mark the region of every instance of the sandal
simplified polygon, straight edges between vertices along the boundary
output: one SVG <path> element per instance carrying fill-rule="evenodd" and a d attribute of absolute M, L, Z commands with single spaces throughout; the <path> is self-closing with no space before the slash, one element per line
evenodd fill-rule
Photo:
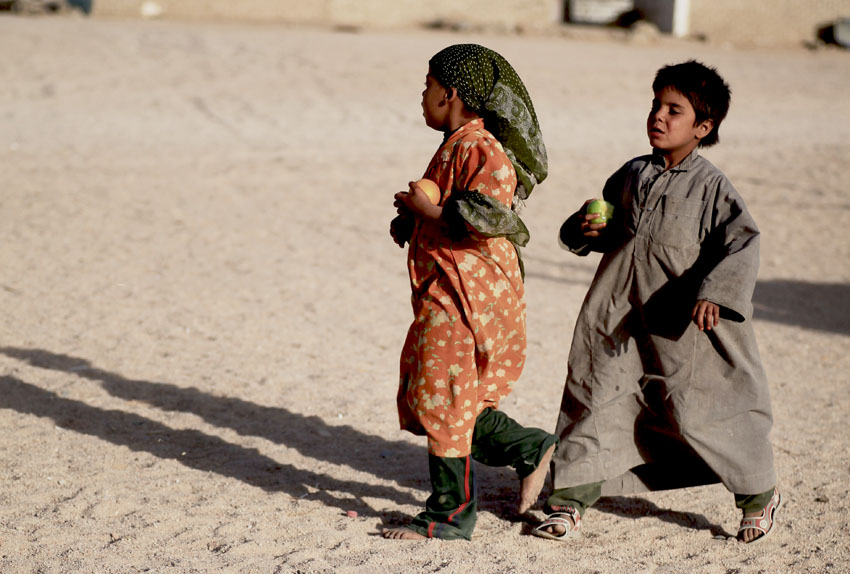
<path fill-rule="evenodd" d="M 782 498 L 778 490 L 775 487 L 773 495 L 768 504 L 764 507 L 759 515 L 750 517 L 743 517 L 740 524 L 737 535 L 738 540 L 741 541 L 741 535 L 743 531 L 750 529 L 759 531 L 763 534 L 745 544 L 756 544 L 768 538 L 773 532 L 775 517 L 776 512 L 782 507 Z"/>
<path fill-rule="evenodd" d="M 554 540 L 563 541 L 576 535 L 581 531 L 581 516 L 578 510 L 570 506 L 562 507 L 562 510 L 548 515 L 545 521 L 540 524 L 531 531 L 533 535 L 544 538 Z M 544 529 L 552 526 L 559 526 L 564 528 L 564 532 L 560 534 L 554 534 Z"/>

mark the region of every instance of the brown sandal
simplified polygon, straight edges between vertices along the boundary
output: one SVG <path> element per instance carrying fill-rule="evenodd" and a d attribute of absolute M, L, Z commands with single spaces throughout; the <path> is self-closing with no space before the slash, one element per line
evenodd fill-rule
<path fill-rule="evenodd" d="M 551 540 L 564 541 L 579 534 L 581 527 L 581 516 L 578 510 L 571 506 L 563 507 L 558 511 L 548 515 L 546 520 L 532 530 L 533 535 Z M 559 526 L 564 528 L 564 532 L 560 534 L 554 534 L 544 529 L 552 526 Z"/>
<path fill-rule="evenodd" d="M 741 521 L 737 536 L 738 540 L 743 542 L 741 536 L 744 531 L 750 529 L 759 531 L 763 534 L 745 544 L 755 544 L 764 540 L 773 533 L 775 522 L 775 515 L 782 505 L 782 498 L 777 488 L 775 488 L 772 498 L 762 510 L 759 515 L 750 517 L 743 517 Z"/>

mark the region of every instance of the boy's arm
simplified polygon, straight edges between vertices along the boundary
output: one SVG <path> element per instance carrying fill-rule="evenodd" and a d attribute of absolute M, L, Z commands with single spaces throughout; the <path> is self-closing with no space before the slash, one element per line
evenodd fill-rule
<path fill-rule="evenodd" d="M 741 198 L 725 177 L 718 183 L 718 191 L 715 197 L 711 236 L 708 240 L 716 251 L 713 255 L 717 262 L 704 279 L 697 295 L 697 301 L 708 301 L 720 306 L 720 317 L 741 322 L 752 316 L 752 297 L 756 282 L 759 260 L 759 230 Z"/>
<path fill-rule="evenodd" d="M 692 319 L 700 331 L 711 330 L 718 325 L 720 314 L 720 308 L 717 304 L 704 300 L 698 300 L 692 312 Z"/>
<path fill-rule="evenodd" d="M 588 239 L 581 234 L 580 228 L 582 209 L 573 214 L 561 225 L 558 236 L 559 244 L 565 249 L 579 256 L 585 256 L 589 254 L 591 250 Z"/>
<path fill-rule="evenodd" d="M 589 198 L 579 210 L 570 216 L 562 225 L 559 231 L 559 243 L 563 248 L 581 256 L 587 256 L 591 251 L 602 252 L 609 252 L 621 243 L 624 226 L 624 216 L 622 212 L 622 198 L 630 165 L 627 163 L 611 176 L 606 182 L 603 192 L 603 198 L 615 206 L 614 218 L 606 224 L 591 224 L 586 212 L 588 204 L 594 200 Z"/>
<path fill-rule="evenodd" d="M 586 217 L 586 207 L 594 199 L 587 199 L 581 208 L 569 217 L 561 226 L 558 237 L 560 245 L 565 249 L 579 256 L 586 256 L 592 251 L 600 251 L 600 241 L 606 233 L 607 224 L 593 224 L 595 234 L 592 236 L 587 234 L 589 223 Z"/>

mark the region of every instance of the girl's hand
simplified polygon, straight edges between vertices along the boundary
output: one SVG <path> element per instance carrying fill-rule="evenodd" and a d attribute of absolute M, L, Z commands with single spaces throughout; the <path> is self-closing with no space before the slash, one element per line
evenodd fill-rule
<path fill-rule="evenodd" d="M 394 194 L 394 200 L 393 205 L 396 209 L 398 215 L 407 216 L 413 215 L 410 208 L 408 208 L 404 200 L 407 198 L 409 192 L 401 191 Z"/>
<path fill-rule="evenodd" d="M 700 331 L 709 330 L 718 325 L 720 308 L 717 304 L 704 300 L 699 300 L 694 307 L 692 314 L 692 319 L 698 327 Z"/>
<path fill-rule="evenodd" d="M 394 204 L 399 214 L 408 213 L 412 213 L 418 216 L 428 219 L 439 219 L 443 209 L 439 206 L 432 204 L 425 192 L 420 188 L 416 182 L 409 182 L 409 191 L 396 193 L 394 197 Z"/>
<path fill-rule="evenodd" d="M 414 226 L 414 219 L 411 215 L 407 214 L 405 215 L 399 215 L 391 221 L 390 230 L 390 234 L 393 240 L 398 246 L 403 248 L 405 243 L 410 241 Z"/>
<path fill-rule="evenodd" d="M 581 234 L 588 238 L 595 238 L 600 236 L 600 232 L 606 228 L 607 223 L 591 223 L 591 220 L 595 219 L 601 215 L 597 213 L 586 213 L 588 205 L 598 198 L 592 198 L 585 201 L 579 213 L 584 214 L 579 220 L 580 222 L 580 230 Z"/>

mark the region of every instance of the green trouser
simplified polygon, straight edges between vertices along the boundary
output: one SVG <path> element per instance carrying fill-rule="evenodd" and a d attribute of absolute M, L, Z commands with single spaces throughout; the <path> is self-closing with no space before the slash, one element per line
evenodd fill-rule
<path fill-rule="evenodd" d="M 445 539 L 470 539 L 476 522 L 477 506 L 475 491 L 473 459 L 489 466 L 510 466 L 515 468 L 520 478 L 527 476 L 536 469 L 547 449 L 558 441 L 557 437 L 540 429 L 523 427 L 500 411 L 488 407 L 477 418 L 473 433 L 470 456 L 455 458 L 439 457 L 429 454 L 429 469 L 433 492 L 426 501 L 426 510 L 413 519 L 408 528 L 429 537 Z"/>
<path fill-rule="evenodd" d="M 601 497 L 602 486 L 603 482 L 596 482 L 583 485 L 554 490 L 548 499 L 543 510 L 548 514 L 561 511 L 570 506 L 576 509 L 581 515 Z M 759 510 L 765 507 L 773 496 L 774 488 L 762 493 L 752 495 L 734 494 L 736 506 L 746 512 Z"/>

